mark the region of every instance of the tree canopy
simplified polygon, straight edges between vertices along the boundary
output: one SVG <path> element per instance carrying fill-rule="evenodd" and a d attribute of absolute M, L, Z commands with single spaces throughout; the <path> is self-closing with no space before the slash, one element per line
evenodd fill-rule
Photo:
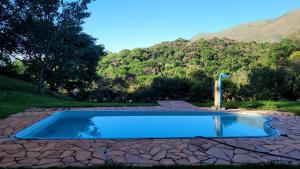
<path fill-rule="evenodd" d="M 11 67 L 16 60 L 20 60 L 26 69 L 25 72 L 29 78 L 38 80 L 40 91 L 44 84 L 56 91 L 64 89 L 68 92 L 75 89 L 83 89 L 90 85 L 97 77 L 95 72 L 98 61 L 105 53 L 103 45 L 96 45 L 96 39 L 87 34 L 82 31 L 83 20 L 91 15 L 87 10 L 87 6 L 91 0 L 62 1 L 60 0 L 43 1 L 35 0 L 5 0 L 0 2 L 1 13 L 0 14 L 0 40 L 4 42 L 0 46 L 0 69 L 2 73 L 7 73 L 7 67 Z"/>
<path fill-rule="evenodd" d="M 278 43 L 239 42 L 228 39 L 215 39 L 209 40 L 201 40 L 192 42 L 182 39 L 170 42 L 164 42 L 149 48 L 138 48 L 131 50 L 123 50 L 118 53 L 110 53 L 100 60 L 97 72 L 99 76 L 111 82 L 114 88 L 109 88 L 114 91 L 126 93 L 142 93 L 143 89 L 155 93 L 147 95 L 156 99 L 175 98 L 197 100 L 208 100 L 212 98 L 213 82 L 222 71 L 231 74 L 230 80 L 225 80 L 224 91 L 224 97 L 228 100 L 234 100 L 289 99 L 294 100 L 300 97 L 300 81 L 299 72 L 289 60 L 289 56 L 298 49 L 293 41 L 286 39 Z M 125 83 L 117 88 L 113 84 L 115 79 L 121 79 Z M 161 93 L 161 97 L 157 98 L 157 93 Z M 297 54 L 295 52 L 292 57 Z"/>

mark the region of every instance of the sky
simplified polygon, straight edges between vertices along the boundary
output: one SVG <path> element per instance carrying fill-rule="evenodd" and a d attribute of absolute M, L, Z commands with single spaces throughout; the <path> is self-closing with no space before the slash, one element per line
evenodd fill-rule
<path fill-rule="evenodd" d="M 141 47 L 148 47 L 163 41 L 171 41 L 179 38 L 190 39 L 195 35 L 200 33 L 217 32 L 238 24 L 260 20 L 274 18 L 292 10 L 300 9 L 300 0 L 96 0 L 89 5 L 89 9 L 91 16 L 85 20 L 83 27 L 85 32 L 97 38 L 97 44 L 103 44 L 108 51 L 117 52 L 123 49 L 131 49 Z"/>

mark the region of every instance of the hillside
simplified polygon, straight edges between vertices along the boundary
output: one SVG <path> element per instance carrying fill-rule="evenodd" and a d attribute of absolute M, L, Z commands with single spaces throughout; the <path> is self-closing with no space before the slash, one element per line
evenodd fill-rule
<path fill-rule="evenodd" d="M 202 38 L 205 39 L 210 39 L 215 37 L 220 38 L 226 38 L 234 40 L 243 41 L 250 42 L 248 41 L 265 42 L 278 42 L 283 38 L 288 37 L 293 34 L 300 30 L 300 9 L 287 13 L 277 18 L 248 23 L 232 27 L 221 32 L 211 33 L 204 33 L 194 36 L 191 41 L 194 41 Z"/>
<path fill-rule="evenodd" d="M 104 103 L 86 102 L 82 102 L 74 100 L 65 96 L 53 96 L 49 94 L 40 94 L 36 93 L 36 86 L 30 83 L 10 78 L 0 75 L 0 118 L 4 118 L 13 113 L 19 112 L 33 107 L 92 107 L 115 106 L 131 106 L 142 105 L 146 106 L 151 105 L 157 105 L 154 103 Z"/>

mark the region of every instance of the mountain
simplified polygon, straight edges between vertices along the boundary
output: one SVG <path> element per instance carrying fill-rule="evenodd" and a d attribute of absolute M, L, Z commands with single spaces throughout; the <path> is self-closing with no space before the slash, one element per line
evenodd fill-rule
<path fill-rule="evenodd" d="M 283 38 L 288 37 L 293 34 L 300 30 L 300 9 L 287 13 L 277 18 L 248 23 L 232 27 L 223 31 L 214 33 L 204 33 L 197 35 L 192 38 L 192 41 L 195 41 L 199 39 L 211 39 L 215 37 L 220 38 L 226 38 L 239 41 L 243 41 L 270 42 L 277 42 Z"/>

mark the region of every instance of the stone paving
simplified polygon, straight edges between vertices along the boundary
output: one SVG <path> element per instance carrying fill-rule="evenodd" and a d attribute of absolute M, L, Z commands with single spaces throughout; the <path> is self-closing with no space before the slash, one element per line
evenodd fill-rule
<path fill-rule="evenodd" d="M 266 138 L 244 138 L 208 139 L 202 138 L 180 139 L 139 139 L 117 140 L 15 140 L 12 135 L 17 131 L 45 117 L 50 115 L 54 112 L 64 110 L 62 109 L 47 109 L 33 108 L 22 112 L 12 115 L 5 119 L 0 119 L 0 167 L 17 167 L 21 166 L 32 167 L 71 166 L 85 166 L 105 164 L 119 164 L 145 166 L 160 165 L 176 165 L 225 164 L 260 163 L 267 163 L 272 162 L 279 163 L 300 164 L 299 160 L 264 154 L 269 153 L 282 156 L 286 156 L 300 159 L 300 117 L 289 114 L 273 111 L 256 111 L 251 113 L 269 114 L 274 117 L 271 125 L 279 130 L 286 135 Z M 198 108 L 183 102 L 174 101 L 166 102 L 158 102 L 163 106 L 139 107 L 118 107 L 88 108 L 91 110 L 182 110 L 209 110 L 206 108 Z M 246 111 L 237 110 L 242 113 Z"/>

